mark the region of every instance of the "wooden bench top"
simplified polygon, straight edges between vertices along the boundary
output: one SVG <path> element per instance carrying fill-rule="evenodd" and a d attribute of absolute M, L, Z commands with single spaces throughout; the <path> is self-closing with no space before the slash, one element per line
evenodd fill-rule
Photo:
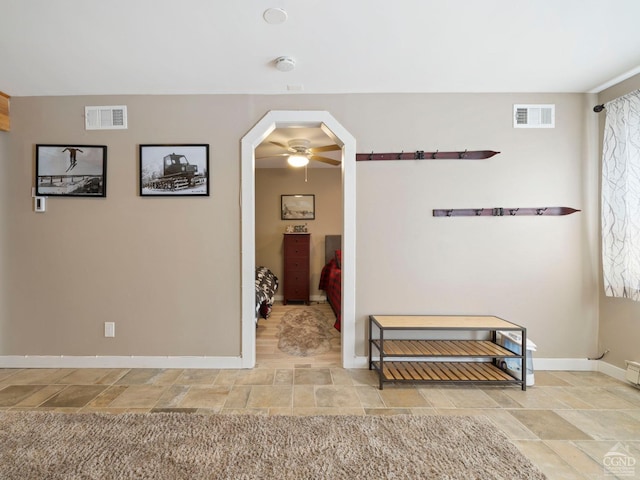
<path fill-rule="evenodd" d="M 494 316 L 460 316 L 438 315 L 372 315 L 371 318 L 376 324 L 382 328 L 413 329 L 427 328 L 430 329 L 477 329 L 506 330 L 521 329 L 521 326 Z"/>

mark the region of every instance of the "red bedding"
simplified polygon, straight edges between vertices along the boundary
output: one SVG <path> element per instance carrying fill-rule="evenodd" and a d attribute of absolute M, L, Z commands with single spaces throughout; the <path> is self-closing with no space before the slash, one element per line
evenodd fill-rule
<path fill-rule="evenodd" d="M 322 268 L 319 285 L 319 289 L 326 291 L 327 299 L 336 316 L 336 323 L 335 321 L 334 326 L 339 332 L 341 328 L 341 271 L 335 259 L 332 259 Z"/>

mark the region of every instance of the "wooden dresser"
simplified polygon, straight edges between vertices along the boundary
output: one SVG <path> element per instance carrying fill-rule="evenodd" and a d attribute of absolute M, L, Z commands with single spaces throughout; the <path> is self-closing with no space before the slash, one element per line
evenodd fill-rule
<path fill-rule="evenodd" d="M 303 301 L 309 305 L 310 287 L 310 234 L 306 233 L 294 233 L 292 234 L 284 234 L 284 297 L 283 302 L 285 306 L 288 301 Z"/>

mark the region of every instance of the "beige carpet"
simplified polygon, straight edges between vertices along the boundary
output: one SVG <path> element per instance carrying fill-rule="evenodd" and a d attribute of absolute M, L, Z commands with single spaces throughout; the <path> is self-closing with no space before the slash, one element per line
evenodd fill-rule
<path fill-rule="evenodd" d="M 293 309 L 284 315 L 278 328 L 277 335 L 279 339 L 278 348 L 285 353 L 296 356 L 310 356 L 319 355 L 330 351 L 332 339 L 339 339 L 340 334 L 333 326 L 335 318 L 329 318 L 321 310 L 311 307 Z"/>
<path fill-rule="evenodd" d="M 148 414 L 73 414 L 42 412 L 0 412 L 0 477 L 4 480 L 49 479 L 190 479 L 368 479 L 498 479 L 509 480 L 546 478 L 484 417 L 442 416 L 324 416 L 316 417 L 229 415 L 208 415 L 176 413 Z"/>

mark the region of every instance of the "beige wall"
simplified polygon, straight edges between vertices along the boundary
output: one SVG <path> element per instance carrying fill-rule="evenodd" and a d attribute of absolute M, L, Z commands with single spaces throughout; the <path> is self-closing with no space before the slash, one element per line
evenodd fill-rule
<path fill-rule="evenodd" d="M 8 231 L 8 224 L 3 221 L 0 231 L 0 352 L 4 351 L 4 347 L 7 343 L 6 326 L 8 319 L 5 297 L 7 272 L 4 252 L 6 252 L 6 239 Z M 8 148 L 9 144 L 9 133 L 0 131 L 0 172 L 4 171 L 1 166 L 9 162 Z M 0 205 L 0 219 L 7 219 L 9 205 L 3 201 Z M 0 191 L 4 191 L 7 187 L 9 179 L 4 175 L 0 174 Z"/>
<path fill-rule="evenodd" d="M 280 280 L 280 286 L 283 280 L 283 234 L 287 225 L 298 225 L 306 223 L 311 234 L 310 269 L 310 295 L 316 297 L 324 293 L 317 289 L 324 260 L 324 235 L 342 234 L 342 211 L 341 168 L 318 168 L 308 170 L 308 181 L 305 182 L 304 169 L 256 169 L 255 181 L 256 185 L 256 219 L 255 223 L 256 235 L 256 264 L 269 267 Z M 281 220 L 280 203 L 282 194 L 315 194 L 316 220 L 302 221 L 289 221 Z M 282 296 L 282 288 L 276 295 Z"/>
<path fill-rule="evenodd" d="M 12 205 L 2 218 L 7 237 L 0 256 L 11 282 L 5 286 L 6 306 L 1 354 L 128 355 L 238 355 L 240 347 L 240 139 L 268 110 L 328 110 L 356 139 L 358 152 L 381 151 L 493 149 L 503 153 L 484 161 L 361 162 L 357 166 L 356 313 L 357 353 L 365 354 L 365 318 L 372 313 L 494 314 L 526 326 L 539 347 L 537 356 L 584 358 L 595 353 L 597 336 L 597 270 L 593 270 L 597 214 L 589 203 L 598 193 L 589 183 L 597 161 L 585 151 L 587 113 L 592 105 L 584 94 L 365 94 L 357 95 L 54 97 L 13 99 L 7 155 L 0 166 L 0 178 L 12 179 L 0 193 L 0 205 Z M 108 197 L 104 199 L 49 199 L 47 214 L 35 214 L 31 205 L 35 143 L 108 144 Z M 211 143 L 211 198 L 141 198 L 137 196 L 138 143 Z M 432 218 L 432 208 L 570 206 L 584 211 L 567 217 L 464 218 Z M 128 104 L 129 130 L 88 132 L 83 129 L 84 105 Z M 556 129 L 512 129 L 512 103 L 556 103 Z M 116 339 L 103 338 L 103 321 L 116 321 Z"/>
<path fill-rule="evenodd" d="M 595 233 L 592 218 L 595 213 L 586 203 L 584 187 L 591 164 L 583 149 L 585 100 L 584 95 L 429 95 L 424 102 L 410 96 L 371 96 L 359 112 L 362 121 L 347 126 L 358 141 L 358 152 L 424 149 L 493 149 L 503 152 L 489 160 L 470 162 L 375 162 L 358 165 L 357 320 L 363 324 L 366 313 L 397 313 L 492 314 L 526 326 L 531 337 L 538 345 L 537 357 L 585 358 L 595 349 L 597 322 L 595 269 L 589 269 L 591 255 L 589 245 Z M 462 218 L 433 218 L 430 211 L 435 208 L 534 207 L 563 205 L 584 210 L 567 217 Z M 512 129 L 511 111 L 514 103 L 556 103 L 556 129 Z"/>
<path fill-rule="evenodd" d="M 602 288 L 600 294 L 600 315 L 599 344 L 601 351 L 609 349 L 610 353 L 602 360 L 620 368 L 626 368 L 625 360 L 640 361 L 640 350 L 637 345 L 640 337 L 640 303 L 627 299 L 606 297 Z M 626 81 L 611 87 L 600 93 L 598 97 L 598 103 L 605 103 L 640 88 L 640 75 L 636 75 Z M 606 113 L 602 111 L 600 115 L 600 143 L 602 138 Z M 600 267 L 600 276 L 603 271 Z"/>
<path fill-rule="evenodd" d="M 250 127 L 246 112 L 237 108 L 242 97 L 80 97 L 14 98 L 9 161 L 2 166 L 2 175 L 12 179 L 0 202 L 12 204 L 4 223 L 11 230 L 3 256 L 11 282 L 7 288 L 8 322 L 3 354 L 128 355 L 237 355 L 240 348 L 239 307 L 240 303 L 239 204 L 239 137 Z M 30 195 L 34 174 L 34 145 L 40 143 L 104 144 L 108 146 L 107 198 L 49 198 L 46 213 L 33 213 Z M 138 145 L 142 143 L 173 143 L 210 143 L 211 196 L 207 198 L 139 198 L 138 193 Z M 130 129 L 123 131 L 85 131 L 83 125 L 84 105 L 127 104 Z M 116 322 L 116 338 L 103 338 L 104 321 Z"/>

